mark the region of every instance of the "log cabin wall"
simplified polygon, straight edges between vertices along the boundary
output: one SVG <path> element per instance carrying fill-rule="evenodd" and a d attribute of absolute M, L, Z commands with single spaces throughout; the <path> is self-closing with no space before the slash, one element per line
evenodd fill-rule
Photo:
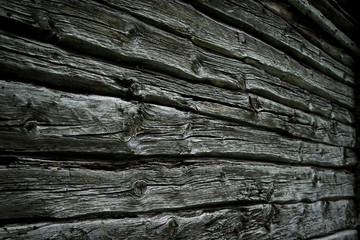
<path fill-rule="evenodd" d="M 360 88 L 357 64 L 360 53 L 357 43 L 359 24 L 344 1 L 287 0 L 226 1 L 218 0 L 171 1 L 165 0 L 50 0 L 3 0 L 0 5 L 0 214 L 0 238 L 5 239 L 351 239 L 357 239 L 359 205 L 356 196 L 356 185 L 360 186 L 360 168 L 357 162 L 356 121 L 360 122 L 360 110 L 355 92 Z"/>

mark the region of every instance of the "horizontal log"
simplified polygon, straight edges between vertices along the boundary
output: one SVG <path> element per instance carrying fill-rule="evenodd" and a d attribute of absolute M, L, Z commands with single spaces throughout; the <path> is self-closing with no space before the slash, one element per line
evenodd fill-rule
<path fill-rule="evenodd" d="M 114 214 L 127 214 L 143 212 L 187 209 L 202 206 L 215 206 L 220 204 L 269 202 L 276 203 L 281 203 L 349 198 L 354 197 L 353 174 L 339 170 L 328 170 L 310 167 L 296 167 L 288 165 L 277 165 L 273 164 L 200 158 L 194 159 L 187 159 L 181 162 L 164 163 L 155 159 L 151 162 L 119 169 L 115 171 L 93 170 L 71 167 L 71 163 L 64 162 L 54 165 L 53 161 L 30 158 L 30 164 L 26 166 L 9 166 L 0 170 L 0 199 L 3 203 L 0 207 L 2 213 L 0 219 L 4 220 L 8 219 L 42 217 L 47 218 L 70 218 L 89 215 Z M 2 162 L 13 162 L 18 160 L 3 158 Z"/>
<path fill-rule="evenodd" d="M 243 28 L 249 29 L 259 37 L 265 37 L 272 44 L 281 48 L 287 49 L 301 59 L 317 67 L 340 80 L 353 84 L 355 82 L 354 73 L 351 69 L 336 61 L 320 50 L 298 34 L 283 20 L 270 12 L 260 15 L 259 12 L 267 11 L 259 4 L 252 1 L 248 3 L 236 3 L 212 0 L 213 1 L 201 1 L 196 1 L 197 5 L 206 6 L 209 11 L 214 10 L 218 13 L 225 15 L 235 21 L 235 23 Z M 164 12 L 163 3 L 159 0 L 154 3 L 150 1 L 134 2 L 130 0 L 112 0 L 105 2 L 113 7 L 123 10 L 159 25 L 185 36 L 191 38 L 193 42 L 231 56 L 243 57 L 237 53 L 233 54 L 234 46 L 239 45 L 239 39 L 235 39 L 231 32 L 234 30 L 209 19 L 202 15 L 186 4 L 181 3 L 177 1 L 166 1 L 167 8 Z M 247 49 L 250 53 L 248 57 L 252 58 L 255 51 Z M 183 14 L 176 15 L 170 14 L 174 12 L 182 12 Z M 261 47 L 262 51 L 270 47 L 265 45 Z M 270 57 L 275 58 L 280 54 L 274 54 Z M 218 36 L 223 36 L 220 43 Z M 204 24 L 199 26 L 199 22 Z M 251 45 L 249 48 L 256 47 Z M 226 12 L 229 8 L 231 11 Z"/>
<path fill-rule="evenodd" d="M 25 81 L 45 83 L 88 93 L 103 94 L 113 96 L 128 97 L 132 94 L 136 98 L 144 101 L 171 106 L 218 118 L 224 118 L 246 124 L 286 133 L 292 136 L 335 145 L 351 147 L 355 144 L 355 128 L 336 121 L 329 120 L 294 109 L 256 95 L 223 89 L 208 85 L 194 83 L 170 77 L 123 68 L 89 59 L 85 59 L 46 44 L 41 44 L 24 39 L 1 35 L 0 43 L 4 43 L 4 48 L 8 51 L 1 50 L 0 64 L 3 68 L 3 72 L 13 78 L 19 78 Z M 336 109 L 331 105 L 321 113 L 337 119 L 352 121 L 350 112 L 344 109 Z M 263 83 L 266 80 L 258 80 L 257 76 L 252 75 L 253 80 L 248 81 L 248 86 L 257 86 L 256 81 L 266 87 Z M 293 92 L 292 98 L 299 95 L 299 102 L 306 102 L 300 97 L 309 95 Z M 319 102 L 315 100 L 309 99 L 309 104 Z M 46 57 L 55 55 L 54 59 Z M 253 87 L 258 90 L 261 87 Z M 276 90 L 282 91 L 282 87 Z M 272 82 L 267 84 L 272 86 Z M 317 113 L 316 109 L 312 110 Z"/>
<path fill-rule="evenodd" d="M 189 79 L 209 82 L 218 86 L 223 86 L 234 89 L 240 89 L 243 85 L 241 78 L 218 71 L 206 68 L 202 63 L 204 62 L 198 48 L 189 41 L 148 25 L 132 17 L 113 9 L 91 2 L 84 6 L 78 1 L 69 2 L 70 6 L 51 2 L 43 2 L 41 6 L 31 1 L 25 1 L 20 5 L 16 2 L 8 1 L 0 9 L 1 16 L 12 15 L 7 21 L 21 23 L 42 32 L 48 38 L 52 38 L 60 45 L 116 61 L 123 61 L 141 64 Z M 243 60 L 272 73 L 293 84 L 301 87 L 337 103 L 350 108 L 354 107 L 353 91 L 351 87 L 331 79 L 325 75 L 307 68 L 281 52 L 250 36 L 231 28 L 216 28 L 210 25 L 211 31 L 203 31 L 193 30 L 204 35 L 204 39 L 194 35 L 195 43 L 205 47 L 210 44 L 205 35 L 210 32 L 217 29 L 221 32 L 213 32 L 217 36 L 223 36 L 228 42 L 220 41 L 229 48 L 225 52 L 229 53 L 234 57 Z M 204 18 L 196 19 L 196 23 L 217 23 L 202 15 L 198 15 Z M 239 43 L 239 35 L 243 34 L 247 40 L 244 44 Z M 90 13 L 97 22 L 86 20 Z M 84 9 L 81 11 L 74 11 L 74 9 Z M 41 11 L 42 8 L 49 11 Z M 114 29 L 114 23 L 118 28 Z"/>
<path fill-rule="evenodd" d="M 355 159 L 345 152 L 345 148 L 289 138 L 276 133 L 244 126 L 242 124 L 199 115 L 194 113 L 181 111 L 174 108 L 144 103 L 127 102 L 117 98 L 100 96 L 87 96 L 79 94 L 72 94 L 27 84 L 1 81 L 1 102 L 0 109 L 2 116 L 0 131 L 0 151 L 14 152 L 71 153 L 85 153 L 119 154 L 140 156 L 159 155 L 199 155 L 248 157 L 252 158 L 295 163 L 313 164 L 329 166 L 350 166 L 356 163 Z M 213 105 L 213 111 L 217 111 L 217 106 Z"/>
<path fill-rule="evenodd" d="M 322 29 L 333 37 L 344 46 L 351 50 L 359 56 L 360 56 L 360 50 L 356 43 L 346 35 L 339 29 L 316 8 L 308 1 L 306 0 L 288 0 L 289 4 L 290 3 L 302 13 L 306 16 L 310 18 L 322 28 Z"/>
<path fill-rule="evenodd" d="M 339 233 L 332 234 L 328 236 L 317 238 L 312 238 L 312 240 L 356 240 L 358 239 L 358 235 L 356 230 L 344 230 L 346 231 L 337 232 Z"/>
<path fill-rule="evenodd" d="M 321 0 L 313 1 L 315 0 L 310 0 L 310 3 L 316 8 L 328 19 L 338 28 L 342 31 L 353 40 L 359 37 L 359 28 L 353 22 L 348 17 L 351 17 L 347 14 L 345 15 L 343 11 L 342 11 L 336 7 L 337 3 L 331 1 Z"/>
<path fill-rule="evenodd" d="M 109 218 L 92 220 L 84 220 L 73 222 L 45 222 L 22 225 L 6 225 L 0 229 L 0 238 L 23 239 L 78 239 L 82 238 L 91 239 L 101 239 L 105 237 L 109 239 L 168 239 L 172 238 L 181 239 L 304 239 L 326 234 L 346 228 L 354 228 L 356 217 L 353 201 L 341 200 L 333 202 L 318 202 L 309 204 L 303 203 L 285 205 L 265 204 L 243 207 L 236 207 L 229 209 L 210 209 L 186 210 L 175 213 L 165 213 L 151 216 L 141 215 L 137 217 L 113 219 Z M 332 235 L 340 238 L 321 238 L 322 239 L 351 239 L 356 234 L 356 230 L 349 230 Z M 346 235 L 351 238 L 341 238 Z"/>
<path fill-rule="evenodd" d="M 352 68 L 355 66 L 355 60 L 349 50 L 337 42 L 329 41 L 316 27 L 312 29 L 308 26 L 312 24 L 302 17 L 299 12 L 286 2 L 281 1 L 265 0 L 258 0 L 262 5 L 271 11 L 284 19 L 295 29 L 302 35 L 308 39 L 311 43 L 317 46 L 334 58 Z"/>
<path fill-rule="evenodd" d="M 288 23 L 280 17 L 271 12 L 255 1 L 244 2 L 231 0 L 227 1 L 213 0 L 197 0 L 195 2 L 197 6 L 207 12 L 213 13 L 217 17 L 240 27 L 248 32 L 281 49 L 295 57 L 313 66 L 335 78 L 345 82 L 354 83 L 354 74 L 353 70 L 332 58 L 325 52 L 310 42 L 300 34 Z"/>
<path fill-rule="evenodd" d="M 102 94 L 123 97 L 127 95 L 127 87 L 135 81 L 129 79 L 137 78 L 141 84 L 152 85 L 159 87 L 167 91 L 175 91 L 179 94 L 203 99 L 216 101 L 249 108 L 248 94 L 236 91 L 230 91 L 223 88 L 218 88 L 207 85 L 194 83 L 156 73 L 141 72 L 94 60 L 90 58 L 84 59 L 83 57 L 47 44 L 11 35 L 1 32 L 0 41 L 3 45 L 3 49 L 0 49 L 0 62 L 3 73 L 12 77 L 60 86 L 70 89 L 90 93 Z M 324 117 L 352 125 L 354 121 L 350 111 L 333 104 L 329 100 L 319 97 L 293 85 L 289 84 L 247 65 L 232 61 L 210 54 L 211 55 L 203 55 L 204 63 L 208 69 L 213 69 L 217 71 L 226 70 L 231 75 L 241 75 L 243 80 L 243 86 L 248 92 L 261 95 L 297 109 L 315 113 Z M 220 59 L 216 64 L 206 65 L 215 59 Z M 237 100 L 241 93 L 244 97 Z M 246 100 L 245 105 L 240 100 Z"/>

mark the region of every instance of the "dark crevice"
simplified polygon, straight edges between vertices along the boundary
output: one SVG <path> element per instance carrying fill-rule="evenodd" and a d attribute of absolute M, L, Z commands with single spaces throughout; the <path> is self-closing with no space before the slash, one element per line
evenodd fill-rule
<path fill-rule="evenodd" d="M 72 166 L 96 170 L 107 170 L 111 171 L 116 170 L 121 170 L 146 164 L 160 163 L 171 168 L 199 164 L 198 159 L 204 165 L 206 161 L 213 162 L 220 161 L 225 161 L 241 163 L 245 161 L 250 162 L 255 162 L 259 164 L 272 164 L 277 166 L 292 167 L 310 167 L 319 170 L 342 170 L 352 172 L 354 172 L 354 166 L 334 166 L 306 163 L 296 162 L 276 157 L 272 158 L 267 156 L 254 156 L 251 154 L 240 154 L 218 153 L 195 155 L 187 154 L 177 155 L 161 154 L 144 156 L 119 154 L 79 153 L 60 152 L 48 153 L 11 152 L 0 152 L 0 166 L 13 167 L 30 165 L 39 166 L 36 162 L 40 162 L 50 167 L 52 166 L 68 168 Z M 26 158 L 34 158 L 34 161 L 31 161 Z"/>
<path fill-rule="evenodd" d="M 122 212 L 118 211 L 106 212 L 102 212 L 79 215 L 71 217 L 54 218 L 48 217 L 42 217 L 1 219 L 0 222 L 0 227 L 6 227 L 6 225 L 17 224 L 37 224 L 47 222 L 51 222 L 51 224 L 56 224 L 78 222 L 90 220 L 92 221 L 110 219 L 117 219 L 130 218 L 135 219 L 141 216 L 142 218 L 146 217 L 150 218 L 156 216 L 160 214 L 162 215 L 166 214 L 173 215 L 182 215 L 184 211 L 194 211 L 199 210 L 210 213 L 226 209 L 233 210 L 240 210 L 249 207 L 259 205 L 265 205 L 278 206 L 297 204 L 301 203 L 306 204 L 310 204 L 318 202 L 336 201 L 338 200 L 332 200 L 325 200 L 309 201 L 309 200 L 285 202 L 281 203 L 273 202 L 267 202 L 266 200 L 248 201 L 230 201 L 218 203 L 212 203 L 195 205 L 177 208 L 159 209 L 155 209 L 147 211 L 137 212 Z M 348 200 L 348 198 L 344 198 L 340 200 Z"/>

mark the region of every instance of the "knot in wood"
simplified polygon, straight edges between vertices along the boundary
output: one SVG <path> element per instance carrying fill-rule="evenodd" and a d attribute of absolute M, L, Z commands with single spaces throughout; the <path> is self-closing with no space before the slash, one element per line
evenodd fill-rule
<path fill-rule="evenodd" d="M 191 67 L 192 71 L 196 74 L 200 74 L 202 71 L 202 67 L 201 62 L 196 56 L 195 59 L 194 58 L 191 62 Z"/>
<path fill-rule="evenodd" d="M 134 188 L 134 193 L 135 195 L 140 197 L 141 196 L 144 194 L 147 188 L 147 185 L 145 181 L 141 180 L 140 180 L 136 182 L 135 181 Z"/>
<path fill-rule="evenodd" d="M 141 89 L 142 89 L 141 85 L 135 82 L 133 83 L 129 86 L 129 90 L 132 96 L 133 95 L 135 97 L 140 97 L 142 96 L 142 92 Z"/>
<path fill-rule="evenodd" d="M 237 234 L 240 234 L 242 229 L 243 229 L 243 223 L 240 219 L 239 222 L 234 228 L 234 232 Z"/>
<path fill-rule="evenodd" d="M 38 124 L 36 121 L 27 121 L 23 126 L 23 127 L 26 131 L 30 133 L 34 133 L 36 131 Z"/>
<path fill-rule="evenodd" d="M 259 100 L 255 97 L 253 97 L 249 96 L 249 101 L 250 105 L 255 112 L 258 113 L 259 111 L 262 107 L 262 105 Z"/>
<path fill-rule="evenodd" d="M 176 220 L 175 219 L 171 219 L 168 224 L 169 230 L 169 236 L 172 237 L 175 233 L 178 226 L 178 224 Z"/>
<path fill-rule="evenodd" d="M 319 179 L 318 178 L 316 173 L 313 173 L 312 180 L 313 186 L 316 186 L 317 184 Z"/>
<path fill-rule="evenodd" d="M 274 186 L 275 188 L 274 183 L 272 183 L 266 195 L 266 201 L 270 201 L 272 196 L 273 196 L 274 190 Z"/>

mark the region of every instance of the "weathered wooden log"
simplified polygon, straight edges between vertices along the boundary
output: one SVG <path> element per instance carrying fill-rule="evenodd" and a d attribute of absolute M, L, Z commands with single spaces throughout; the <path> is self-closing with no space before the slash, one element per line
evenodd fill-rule
<path fill-rule="evenodd" d="M 250 33 L 279 48 L 285 51 L 328 74 L 342 81 L 354 83 L 354 72 L 349 67 L 345 66 L 332 58 L 326 53 L 311 43 L 294 29 L 291 25 L 281 18 L 264 8 L 261 4 L 254 1 L 250 1 L 246 2 L 242 1 L 227 1 L 213 0 L 209 1 L 201 0 L 197 0 L 195 5 L 202 9 L 204 8 L 207 12 L 213 13 L 213 15 L 219 18 L 238 26 L 242 29 L 246 29 Z"/>
<path fill-rule="evenodd" d="M 0 150 L 8 152 L 41 152 L 56 153 L 60 152 L 117 154 L 146 156 L 153 155 L 222 155 L 256 158 L 296 163 L 313 164 L 332 166 L 350 166 L 356 163 L 353 157 L 348 158 L 343 147 L 334 146 L 292 139 L 276 133 L 244 126 L 238 123 L 216 119 L 153 104 L 127 102 L 117 98 L 101 96 L 87 96 L 79 94 L 72 94 L 27 84 L 1 81 L 1 105 L 2 119 L 0 131 Z"/>
<path fill-rule="evenodd" d="M 314 7 L 309 1 L 305 0 L 288 0 L 289 4 L 290 3 L 305 15 L 309 17 L 316 23 L 321 26 L 323 30 L 324 30 L 333 37 L 339 42 L 346 47 L 351 50 L 359 56 L 360 56 L 360 50 L 359 48 L 354 41 L 347 36 L 322 14 L 321 11 Z"/>
<path fill-rule="evenodd" d="M 54 165 L 53 161 L 31 158 L 29 166 L 11 166 L 7 168 L 0 169 L 1 213 L 0 219 L 4 220 L 9 219 L 38 217 L 47 218 L 70 218 L 82 216 L 100 216 L 104 214 L 129 214 L 153 211 L 177 210 L 202 206 L 214 206 L 224 204 L 246 203 L 251 204 L 263 202 L 284 203 L 338 199 L 354 197 L 353 174 L 340 170 L 330 170 L 317 168 L 241 161 L 236 161 L 206 158 L 188 159 L 178 162 L 163 163 L 159 161 L 145 163 L 111 171 L 82 169 L 71 167 L 82 162 L 69 163 L 65 162 Z M 10 163 L 17 160 L 2 158 L 2 162 Z"/>
<path fill-rule="evenodd" d="M 338 232 L 334 234 L 332 234 L 328 236 L 317 238 L 311 238 L 314 240 L 358 240 L 358 235 L 356 230 L 346 230 L 344 231 Z"/>
<path fill-rule="evenodd" d="M 92 59 L 85 59 L 80 56 L 63 50 L 48 44 L 37 42 L 29 39 L 16 37 L 0 31 L 0 43 L 4 45 L 0 52 L 0 60 L 1 72 L 10 78 L 25 81 L 30 81 L 80 92 L 99 94 L 121 97 L 129 97 L 129 86 L 136 83 L 141 85 L 142 91 L 138 91 L 145 100 L 157 103 L 189 109 L 196 107 L 196 99 L 230 105 L 234 107 L 240 107 L 244 111 L 255 111 L 248 98 L 250 97 L 269 104 L 262 104 L 260 111 L 265 112 L 274 112 L 278 114 L 298 119 L 304 116 L 309 119 L 318 117 L 302 113 L 298 114 L 293 110 L 269 100 L 261 100 L 255 94 L 272 99 L 291 107 L 309 112 L 350 125 L 354 123 L 353 117 L 350 111 L 333 104 L 329 100 L 319 97 L 300 88 L 289 84 L 245 64 L 239 64 L 231 65 L 232 62 L 221 61 L 212 67 L 228 71 L 230 74 L 243 76 L 245 90 L 253 94 L 214 87 L 210 85 L 186 81 L 154 72 L 134 70 L 113 65 Z M 159 96 L 152 96 L 144 90 L 151 87 L 157 90 Z M 340 128 L 347 129 L 350 137 L 353 129 L 340 124 Z M 337 129 L 336 123 L 330 123 L 320 129 L 326 129 L 333 125 Z M 260 120 L 253 119 L 249 120 L 243 119 L 247 123 Z M 238 113 L 235 118 L 241 119 L 241 113 Z M 211 54 L 208 58 L 215 59 Z M 308 120 L 298 120 L 303 123 Z M 317 126 L 321 125 L 311 120 Z M 343 137 L 336 140 L 343 141 Z M 216 113 L 221 115 L 221 111 Z"/>
<path fill-rule="evenodd" d="M 113 61 L 126 61 L 143 64 L 186 78 L 207 81 L 217 85 L 235 88 L 239 88 L 239 77 L 234 78 L 218 72 L 218 79 L 214 79 L 214 72 L 203 67 L 198 48 L 189 41 L 154 28 L 132 17 L 110 8 L 90 2 L 85 7 L 79 2 L 68 2 L 73 7 L 64 7 L 63 3 L 43 2 L 41 6 L 30 1 L 23 1 L 20 6 L 17 2 L 8 1 L 0 9 L 1 16 L 11 15 L 8 21 L 19 22 L 46 33 L 46 37 L 53 37 L 60 45 L 79 50 L 94 55 L 102 56 Z M 276 49 L 246 34 L 231 28 L 217 28 L 210 25 L 212 30 L 220 30 L 213 33 L 219 36 L 223 36 L 227 41 L 221 40 L 220 43 L 225 46 L 223 52 L 227 53 L 236 58 L 241 59 L 280 77 L 284 80 L 327 98 L 337 103 L 350 108 L 354 107 L 353 91 L 351 87 L 334 80 L 319 72 L 307 68 Z M 208 40 L 208 31 L 195 31 L 201 35 L 194 35 L 193 41 L 200 46 L 218 46 Z M 204 18 L 196 18 L 196 22 L 204 24 L 217 23 L 202 15 L 197 15 Z M 86 20 L 89 14 L 93 15 L 93 19 L 103 19 L 97 22 Z M 246 41 L 242 44 L 239 38 L 242 33 Z M 87 9 L 84 11 L 74 11 L 74 9 Z M 49 11 L 40 11 L 41 7 Z M 213 41 L 219 42 L 219 37 Z M 53 15 L 50 11 L 58 13 Z M 118 29 L 113 29 L 115 24 Z M 85 14 L 82 19 L 81 14 Z"/>
<path fill-rule="evenodd" d="M 352 68 L 356 67 L 355 66 L 355 60 L 349 50 L 348 50 L 339 43 L 330 40 L 315 28 L 309 28 L 309 25 L 312 23 L 303 18 L 298 11 L 289 4 L 283 1 L 265 0 L 258 0 L 262 5 L 274 13 L 278 15 L 284 19 L 294 28 L 302 35 L 308 39 L 311 43 L 317 46 L 334 58 Z"/>
<path fill-rule="evenodd" d="M 320 0 L 310 0 L 310 3 L 316 8 L 328 19 L 339 29 L 342 31 L 353 40 L 357 39 L 359 35 L 359 26 L 357 26 L 349 19 L 349 15 L 345 16 L 344 12 L 338 11 L 340 10 L 336 8 L 336 3 L 332 1 Z"/>
<path fill-rule="evenodd" d="M 152 74 L 117 67 L 93 61 L 84 61 L 81 57 L 71 55 L 45 44 L 40 51 L 39 44 L 31 44 L 23 39 L 17 39 L 1 36 L 0 43 L 6 43 L 7 52 L 0 50 L 4 57 L 0 57 L 0 63 L 3 67 L 3 72 L 26 81 L 42 82 L 57 86 L 99 94 L 104 94 L 114 96 L 126 97 L 130 94 L 149 102 L 177 107 L 187 110 L 191 110 L 201 114 L 234 120 L 239 122 L 262 127 L 277 131 L 284 132 L 293 136 L 341 146 L 354 146 L 355 128 L 335 121 L 331 121 L 290 108 L 276 102 L 251 94 L 231 91 L 206 85 L 192 83 L 169 77 L 161 78 Z M 25 55 L 14 54 L 18 45 L 24 46 L 24 51 L 37 57 L 30 58 Z M 332 109 L 326 114 L 345 117 L 343 112 Z M 47 55 L 56 55 L 54 59 L 41 60 Z M 254 85 L 253 81 L 248 80 L 249 85 Z M 173 80 L 171 85 L 169 79 Z M 350 119 L 351 115 L 347 112 Z M 23 76 L 29 76 L 24 79 Z"/>
<path fill-rule="evenodd" d="M 353 202 L 345 200 L 331 202 L 301 203 L 285 205 L 265 204 L 243 207 L 235 207 L 228 209 L 209 209 L 189 210 L 173 213 L 165 213 L 151 216 L 140 214 L 136 218 L 132 217 L 113 219 L 107 219 L 85 220 L 73 222 L 44 222 L 22 225 L 6 225 L 0 229 L 0 236 L 4 239 L 80 239 L 84 238 L 89 239 L 137 239 L 264 239 L 303 239 L 320 236 L 318 234 L 327 234 L 354 226 L 356 222 L 356 216 Z M 356 231 L 344 231 L 333 235 L 335 237 L 319 238 L 322 239 L 351 239 L 356 235 Z"/>

